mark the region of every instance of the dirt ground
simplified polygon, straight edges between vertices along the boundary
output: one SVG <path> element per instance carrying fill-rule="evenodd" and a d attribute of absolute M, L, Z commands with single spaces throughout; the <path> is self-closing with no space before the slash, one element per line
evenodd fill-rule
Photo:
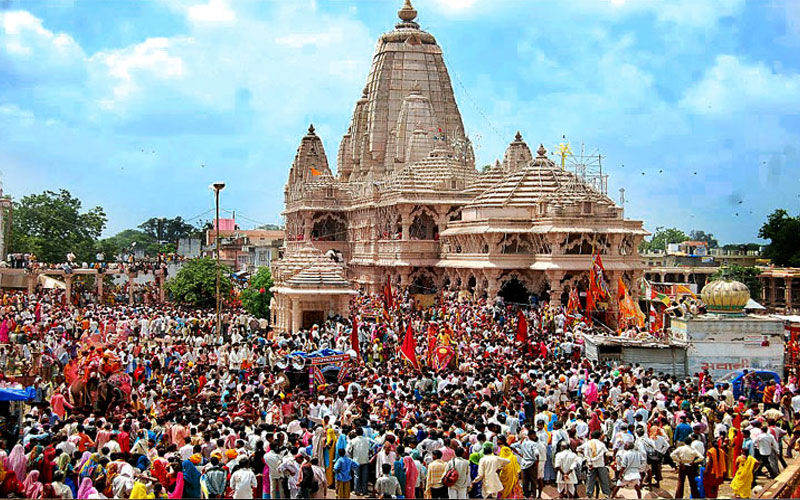
<path fill-rule="evenodd" d="M 677 484 L 677 471 L 669 467 L 663 467 L 662 472 L 664 479 L 661 483 L 661 488 L 657 489 L 643 489 L 643 498 L 673 498 Z M 720 487 L 718 498 L 733 498 L 733 494 L 730 486 L 730 480 L 726 480 Z M 637 498 L 635 490 L 622 488 L 618 494 L 619 498 L 635 499 Z M 546 486 L 542 498 L 558 498 L 558 494 L 555 486 Z M 770 483 L 772 480 L 765 476 L 760 476 L 757 480 L 757 485 L 762 487 Z M 800 461 L 800 457 L 796 456 L 791 459 L 785 459 L 789 467 L 796 466 Z M 684 498 L 689 498 L 690 494 L 688 482 L 684 486 Z M 583 484 L 579 484 L 578 495 L 583 495 L 585 487 Z"/>

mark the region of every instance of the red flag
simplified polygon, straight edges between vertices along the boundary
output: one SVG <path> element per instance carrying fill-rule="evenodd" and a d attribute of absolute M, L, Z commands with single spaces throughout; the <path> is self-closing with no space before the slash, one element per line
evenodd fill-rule
<path fill-rule="evenodd" d="M 352 349 L 356 352 L 357 357 L 360 359 L 360 345 L 359 340 L 358 329 L 357 316 L 353 314 L 352 323 L 352 328 L 350 336 L 351 345 Z"/>
<path fill-rule="evenodd" d="M 400 352 L 413 367 L 418 371 L 420 371 L 420 366 L 416 354 L 416 342 L 413 329 L 409 322 L 406 332 L 404 340 L 400 349 Z"/>
<path fill-rule="evenodd" d="M 35 319 L 37 323 L 41 321 L 41 303 L 37 303 L 35 309 Z"/>
<path fill-rule="evenodd" d="M 527 342 L 528 336 L 528 324 L 524 314 L 521 309 L 518 312 L 518 316 L 517 331 L 515 340 L 523 343 Z"/>

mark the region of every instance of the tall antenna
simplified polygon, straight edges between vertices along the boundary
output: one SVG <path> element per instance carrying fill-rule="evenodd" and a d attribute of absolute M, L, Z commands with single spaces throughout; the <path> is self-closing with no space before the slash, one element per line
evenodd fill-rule
<path fill-rule="evenodd" d="M 581 142 L 580 150 L 576 152 L 569 151 L 564 158 L 566 169 L 571 171 L 579 178 L 597 192 L 607 197 L 607 183 L 608 175 L 603 173 L 602 164 L 603 157 L 597 148 L 588 153 L 586 149 L 585 144 Z"/>
<path fill-rule="evenodd" d="M 619 199 L 619 204 L 622 209 L 624 215 L 624 206 L 626 201 L 625 196 L 625 189 L 624 187 L 619 189 L 620 196 Z"/>

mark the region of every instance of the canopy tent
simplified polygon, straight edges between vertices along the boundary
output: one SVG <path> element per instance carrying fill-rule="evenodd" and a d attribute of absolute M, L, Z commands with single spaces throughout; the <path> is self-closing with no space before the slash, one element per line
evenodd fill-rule
<path fill-rule="evenodd" d="M 744 309 L 749 310 L 765 310 L 766 308 L 751 298 L 749 298 L 744 308 Z"/>
<path fill-rule="evenodd" d="M 300 357 L 304 359 L 325 357 L 345 354 L 341 351 L 335 350 L 327 348 L 309 353 L 298 351 L 293 352 L 287 355 L 287 357 Z"/>
<path fill-rule="evenodd" d="M 28 387 L 23 389 L 5 388 L 0 388 L 0 401 L 28 401 L 34 399 L 36 396 L 36 390 L 32 387 Z"/>

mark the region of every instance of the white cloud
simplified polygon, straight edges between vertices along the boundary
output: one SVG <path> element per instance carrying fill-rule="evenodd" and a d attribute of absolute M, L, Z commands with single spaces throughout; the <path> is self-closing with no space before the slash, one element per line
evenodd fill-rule
<path fill-rule="evenodd" d="M 468 10 L 475 6 L 478 0 L 434 0 L 437 7 L 443 10 L 448 11 L 463 11 Z"/>
<path fill-rule="evenodd" d="M 186 43 L 186 39 L 180 38 L 175 40 L 160 37 L 148 39 L 142 43 L 121 49 L 100 52 L 91 57 L 94 75 L 99 84 L 97 88 L 100 94 L 98 101 L 104 109 L 111 109 L 136 92 L 151 90 L 144 84 L 170 80 L 176 80 L 184 76 L 184 63 L 181 57 L 170 54 L 176 43 Z"/>
<path fill-rule="evenodd" d="M 203 4 L 193 5 L 187 8 L 187 16 L 190 21 L 197 23 L 230 23 L 236 19 L 235 13 L 230 7 L 225 0 L 209 0 L 208 4 Z"/>
<path fill-rule="evenodd" d="M 783 74 L 772 71 L 763 63 L 748 64 L 734 55 L 721 55 L 716 58 L 715 65 L 706 72 L 702 79 L 686 91 L 680 105 L 691 112 L 704 115 L 729 116 L 736 113 L 779 113 L 784 114 L 800 112 L 800 74 Z"/>
<path fill-rule="evenodd" d="M 47 78 L 51 80 L 81 75 L 86 55 L 73 38 L 63 33 L 54 33 L 43 26 L 42 21 L 26 11 L 0 11 L 0 62 L 5 61 L 9 67 L 3 69 L 24 80 Z"/>

